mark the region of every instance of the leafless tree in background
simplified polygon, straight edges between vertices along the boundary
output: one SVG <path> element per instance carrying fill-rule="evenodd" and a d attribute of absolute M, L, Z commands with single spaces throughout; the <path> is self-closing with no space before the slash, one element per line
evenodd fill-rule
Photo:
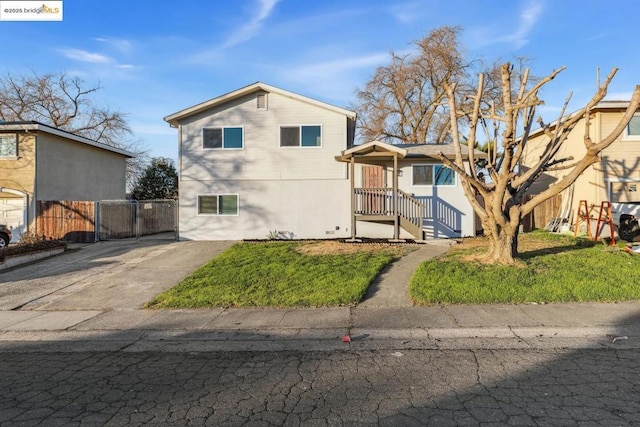
<path fill-rule="evenodd" d="M 10 74 L 0 77 L 0 121 L 36 121 L 111 146 L 128 150 L 136 153 L 138 157 L 129 161 L 128 170 L 128 182 L 133 182 L 144 168 L 146 152 L 141 149 L 139 142 L 132 140 L 132 133 L 124 114 L 119 111 L 98 106 L 94 96 L 101 89 L 99 85 L 89 86 L 80 78 L 63 73 L 39 75 L 35 74 L 30 75 L 14 76 Z"/>

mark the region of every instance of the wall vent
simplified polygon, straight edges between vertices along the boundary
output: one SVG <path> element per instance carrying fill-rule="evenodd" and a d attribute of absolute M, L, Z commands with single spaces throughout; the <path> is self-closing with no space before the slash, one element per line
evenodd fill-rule
<path fill-rule="evenodd" d="M 266 110 L 267 108 L 267 94 L 265 93 L 259 93 L 256 98 L 257 102 L 257 109 L 262 110 Z"/>

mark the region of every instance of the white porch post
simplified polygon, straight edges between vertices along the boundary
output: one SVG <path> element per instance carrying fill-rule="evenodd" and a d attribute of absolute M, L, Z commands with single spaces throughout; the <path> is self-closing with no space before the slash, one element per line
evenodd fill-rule
<path fill-rule="evenodd" d="M 399 211 L 398 206 L 398 158 L 397 153 L 394 153 L 393 158 L 393 204 L 394 226 L 394 240 L 399 240 L 400 228 L 398 212 Z"/>
<path fill-rule="evenodd" d="M 354 174 L 355 170 L 355 162 L 353 154 L 350 160 L 350 167 L 349 171 L 350 177 L 350 184 L 351 198 L 350 196 L 351 204 L 351 239 L 355 241 L 356 235 L 356 231 L 355 196 L 355 178 Z"/>

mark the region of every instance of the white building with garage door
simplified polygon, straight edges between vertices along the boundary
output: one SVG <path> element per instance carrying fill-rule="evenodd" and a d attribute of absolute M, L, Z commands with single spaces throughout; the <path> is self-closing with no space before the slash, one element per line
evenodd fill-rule
<path fill-rule="evenodd" d="M 13 241 L 18 241 L 23 233 L 29 231 L 33 226 L 36 214 L 36 200 L 105 200 L 124 199 L 126 195 L 126 160 L 135 156 L 133 153 L 85 138 L 36 122 L 0 122 L 0 223 L 6 223 L 13 231 Z"/>

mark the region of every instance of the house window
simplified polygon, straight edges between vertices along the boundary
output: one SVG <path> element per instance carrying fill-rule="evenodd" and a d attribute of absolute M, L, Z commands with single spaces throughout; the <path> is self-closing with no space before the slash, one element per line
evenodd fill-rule
<path fill-rule="evenodd" d="M 198 195 L 198 215 L 212 215 L 229 216 L 238 215 L 239 211 L 238 194 L 221 194 L 217 195 Z"/>
<path fill-rule="evenodd" d="M 321 147 L 321 126 L 317 125 L 304 125 L 302 126 L 280 126 L 280 147 Z"/>
<path fill-rule="evenodd" d="M 413 179 L 412 184 L 415 186 L 425 186 L 429 185 L 444 186 L 456 186 L 456 176 L 454 171 L 448 167 L 443 165 L 435 165 L 431 164 L 429 165 L 413 165 L 412 172 Z"/>
<path fill-rule="evenodd" d="M 630 139 L 640 139 L 640 116 L 638 115 L 634 115 L 626 128 L 625 135 L 627 137 Z"/>
<path fill-rule="evenodd" d="M 222 127 L 220 128 L 203 128 L 203 149 L 243 149 L 243 127 Z"/>
<path fill-rule="evenodd" d="M 257 109 L 260 110 L 266 110 L 267 108 L 267 95 L 266 93 L 257 94 L 256 100 L 257 102 Z"/>
<path fill-rule="evenodd" d="M 0 135 L 0 158 L 13 158 L 17 157 L 17 134 L 6 134 L 4 135 Z"/>

